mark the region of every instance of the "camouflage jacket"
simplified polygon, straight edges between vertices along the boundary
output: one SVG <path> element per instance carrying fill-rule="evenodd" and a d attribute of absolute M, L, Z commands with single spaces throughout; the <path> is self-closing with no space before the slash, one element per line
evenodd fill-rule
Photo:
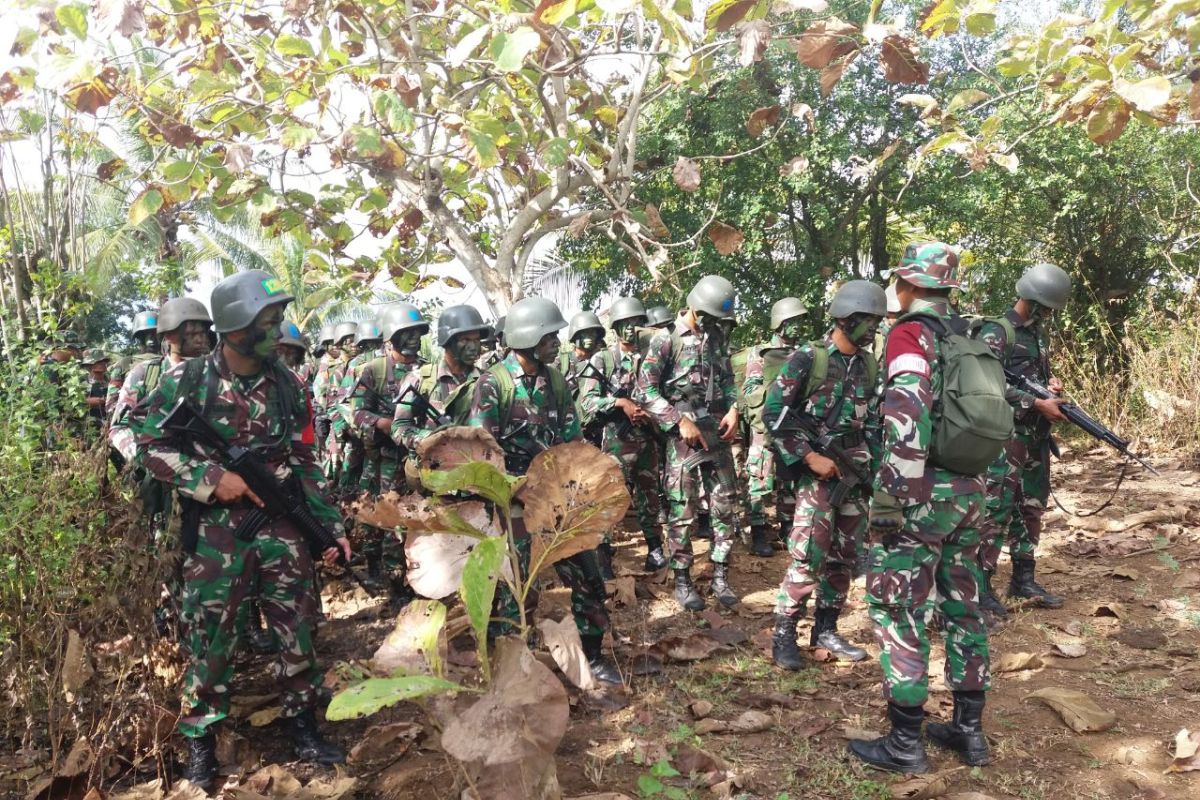
<path fill-rule="evenodd" d="M 705 408 L 705 398 L 711 393 L 712 399 L 707 405 L 708 413 L 717 416 L 723 415 L 736 404 L 736 391 L 730 358 L 718 341 L 688 328 L 681 316 L 677 321 L 676 334 L 663 330 L 654 336 L 639 371 L 636 398 L 663 431 L 673 432 L 681 417 L 680 406 L 686 403 L 696 409 Z M 674 353 L 673 337 L 680 339 L 678 354 Z"/>
<path fill-rule="evenodd" d="M 319 370 L 318 374 L 314 380 L 314 400 L 319 411 L 333 417 L 335 413 L 335 407 L 340 400 L 340 396 L 342 381 L 346 374 L 351 359 L 344 357 L 331 361 L 326 365 L 323 373 Z"/>
<path fill-rule="evenodd" d="M 538 452 L 554 445 L 581 438 L 581 427 L 571 397 L 553 399 L 549 374 L 554 367 L 542 365 L 535 376 L 526 376 L 515 353 L 511 353 L 500 363 L 513 379 L 514 397 L 506 419 L 500 401 L 500 392 L 495 377 L 485 371 L 476 382 L 468 425 L 485 429 L 499 442 L 506 455 L 506 464 L 510 472 L 521 475 L 527 469 L 529 460 Z"/>
<path fill-rule="evenodd" d="M 747 360 L 740 394 L 745 397 L 763 386 L 765 360 L 762 354 L 763 349 L 785 349 L 790 348 L 778 334 L 774 334 L 768 342 L 753 348 Z"/>
<path fill-rule="evenodd" d="M 962 475 L 935 466 L 927 458 L 933 431 L 933 408 L 942 391 L 942 374 L 938 364 L 938 343 L 931 329 L 917 320 L 906 320 L 897 323 L 889 334 L 885 364 L 882 368 L 884 390 L 880 412 L 882 431 L 882 454 L 876 484 L 879 489 L 899 499 L 906 505 L 941 500 L 984 491 L 983 477 Z M 915 300 L 907 313 L 919 313 L 949 319 L 951 312 L 946 299 Z"/>
<path fill-rule="evenodd" d="M 558 368 L 565 378 L 573 398 L 579 398 L 579 387 L 585 361 L 579 358 L 573 346 L 567 351 L 560 353 L 558 361 Z"/>
<path fill-rule="evenodd" d="M 579 403 L 586 425 L 608 416 L 605 427 L 619 426 L 625 415 L 616 409 L 616 402 L 619 395 L 631 399 L 635 397 L 639 368 L 645 356 L 636 349 L 625 351 L 620 343 L 616 343 L 594 354 L 590 360 L 591 369 L 581 376 L 579 383 Z M 649 438 L 650 434 L 643 426 L 634 426 L 627 437 L 642 440 Z"/>
<path fill-rule="evenodd" d="M 768 431 L 786 410 L 815 421 L 821 435 L 830 434 L 840 439 L 840 446 L 858 463 L 867 466 L 871 459 L 868 434 L 873 426 L 875 387 L 870 378 L 863 352 L 847 355 L 838 349 L 830 334 L 820 342 L 828 354 L 828 366 L 824 381 L 807 397 L 803 396 L 815 360 L 813 343 L 805 343 L 793 352 L 775 380 L 766 390 L 763 415 Z M 777 451 L 786 463 L 793 464 L 801 461 L 814 450 L 804 433 L 790 428 L 785 420 L 784 430 L 772 436 Z"/>
<path fill-rule="evenodd" d="M 378 355 L 371 351 L 358 354 L 349 359 L 339 371 L 331 372 L 329 388 L 326 392 L 326 409 L 332 420 L 333 429 L 340 433 L 347 433 L 355 438 L 359 438 L 359 432 L 353 421 L 353 415 L 349 408 L 349 398 L 356 385 L 364 366 Z"/>
<path fill-rule="evenodd" d="M 393 420 L 392 435 L 393 441 L 412 452 L 420 441 L 438 429 L 439 423 L 437 418 L 447 414 L 447 404 L 455 390 L 464 383 L 475 381 L 481 372 L 472 365 L 462 377 L 455 375 L 443 361 L 409 371 L 400 385 L 400 395 L 411 390 L 404 400 L 396 404 Z M 424 396 L 433 413 L 420 418 L 414 412 L 417 396 Z M 428 392 L 424 392 L 422 371 L 429 371 L 432 385 Z"/>
<path fill-rule="evenodd" d="M 297 474 L 303 485 L 309 505 L 314 514 L 339 536 L 344 532 L 340 514 L 327 501 L 324 480 L 314 454 L 310 414 L 303 389 L 291 371 L 281 365 L 249 378 L 233 375 L 219 349 L 204 359 L 204 369 L 188 395 L 199 410 L 209 406 L 208 420 L 229 443 L 259 451 L 281 481 Z M 199 443 L 193 449 L 181 448 L 179 440 L 161 428 L 164 419 L 173 407 L 188 362 L 182 362 L 163 374 L 158 385 L 129 415 L 136 442 L 138 462 L 157 479 L 175 487 L 181 495 L 211 506 L 215 501 L 214 492 L 225 470 Z M 227 526 L 238 509 L 214 506 L 205 512 L 207 525 Z M 292 420 L 283 420 L 283 408 L 292 407 Z M 215 396 L 208 401 L 210 381 L 215 389 Z M 282 392 L 292 394 L 285 403 Z"/>
<path fill-rule="evenodd" d="M 108 389 L 105 406 L 106 412 L 111 418 L 120 398 L 121 390 L 125 379 L 135 366 L 143 362 L 152 360 L 162 357 L 157 354 L 151 353 L 139 353 L 134 355 L 122 357 L 108 369 Z"/>
<path fill-rule="evenodd" d="M 168 356 L 140 360 L 126 376 L 121 386 L 117 402 L 112 412 L 108 437 L 111 446 L 129 462 L 133 462 L 136 451 L 135 439 L 129 419 L 130 412 L 156 387 L 146 385 L 151 365 L 157 364 L 158 374 L 155 385 L 161 382 L 163 374 L 182 361 L 175 362 Z"/>
<path fill-rule="evenodd" d="M 981 324 L 977 336 L 982 340 L 1003 360 L 1005 369 L 1012 371 L 1045 385 L 1051 376 L 1048 352 L 1048 337 L 1040 324 L 1035 320 L 1024 320 L 1012 308 L 1003 315 L 1013 326 L 1016 341 L 1010 342 L 1004 326 L 992 320 L 984 320 Z M 1036 397 L 1009 384 L 1005 395 L 1014 409 L 1014 421 L 1018 432 L 1031 433 L 1037 429 L 1042 418 L 1033 408 Z"/>
<path fill-rule="evenodd" d="M 403 380 L 418 366 L 415 361 L 409 364 L 398 362 L 392 357 L 386 356 L 382 358 L 385 366 L 382 386 L 376 386 L 379 375 L 369 366 L 378 359 L 373 357 L 363 363 L 351 368 L 350 375 L 353 381 L 345 401 L 340 407 L 346 423 L 351 426 L 357 435 L 365 441 L 375 440 L 376 424 L 380 418 L 392 419 L 395 412 L 395 400 L 399 395 Z"/>

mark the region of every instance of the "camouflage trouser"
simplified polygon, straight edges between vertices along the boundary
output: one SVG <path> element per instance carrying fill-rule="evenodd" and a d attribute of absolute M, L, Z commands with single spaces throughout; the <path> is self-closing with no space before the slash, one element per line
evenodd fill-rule
<path fill-rule="evenodd" d="M 795 494 L 797 486 L 795 481 L 784 481 L 775 474 L 775 453 L 766 443 L 764 434 L 753 432 L 746 459 L 748 521 L 751 526 L 766 526 L 768 522 L 767 504 L 774 502 L 776 520 L 780 523 L 791 520 L 795 513 Z"/>
<path fill-rule="evenodd" d="M 685 471 L 681 464 L 694 451 L 678 437 L 671 437 L 667 443 L 667 460 L 665 470 L 665 492 L 669 504 L 668 529 L 671 564 L 672 569 L 690 569 L 694 558 L 691 540 L 696 526 L 696 516 L 700 508 L 700 496 L 703 488 L 707 492 L 713 530 L 713 543 L 709 558 L 715 563 L 727 563 L 733 542 L 736 498 L 732 491 L 722 486 L 718 480 L 714 465 L 710 463 Z"/>
<path fill-rule="evenodd" d="M 793 617 L 803 616 L 810 595 L 816 595 L 815 606 L 821 609 L 840 609 L 844 606 L 852 577 L 858 542 L 862 540 L 868 523 L 866 498 L 860 489 L 855 489 L 840 507 L 835 509 L 830 504 L 830 495 L 837 481 L 820 481 L 811 475 L 798 479 L 795 500 L 796 510 L 788 546 L 791 562 L 781 584 L 777 598 L 776 613 Z"/>
<path fill-rule="evenodd" d="M 360 482 L 363 470 L 365 454 L 362 442 L 356 437 L 345 435 L 339 445 L 341 449 L 340 472 L 337 485 L 338 489 L 345 491 L 357 488 Z"/>
<path fill-rule="evenodd" d="M 1004 451 L 990 467 L 987 476 L 987 520 L 980 550 L 980 561 L 985 570 L 994 572 L 1006 537 L 1011 559 L 1033 559 L 1040 539 L 1043 515 L 1049 496 L 1049 467 L 1045 460 L 1044 440 L 1030 433 L 1018 432 L 1006 445 Z"/>
<path fill-rule="evenodd" d="M 206 728 L 228 716 L 234 655 L 246 621 L 247 599 L 257 587 L 260 606 L 280 649 L 275 672 L 277 685 L 282 691 L 283 717 L 291 717 L 313 707 L 323 676 L 313 647 L 317 611 L 313 564 L 301 535 L 288 522 L 276 523 L 265 528 L 248 544 L 234 539 L 233 530 L 240 516 L 235 510 L 228 526 L 211 526 L 201 523 L 196 552 L 185 557 L 183 569 L 182 616 L 191 655 L 183 685 L 183 710 L 178 730 L 186 737 L 202 736 Z"/>
<path fill-rule="evenodd" d="M 341 465 L 342 460 L 341 445 L 337 440 L 335 433 L 332 428 L 326 437 L 322 449 L 322 468 L 329 486 L 336 487 L 340 481 Z"/>
<path fill-rule="evenodd" d="M 928 667 L 930 646 L 925 623 L 935 603 L 943 621 L 946 650 L 945 682 L 951 690 L 987 690 L 990 686 L 989 659 L 987 632 L 978 607 L 980 574 L 978 565 L 979 529 L 983 512 L 983 496 L 972 494 L 907 507 L 903 528 L 872 547 L 866 585 L 866 598 L 880 650 L 886 699 L 902 706 L 922 706 L 928 695 Z"/>
<path fill-rule="evenodd" d="M 609 627 L 609 615 L 605 606 L 606 590 L 599 571 L 599 564 L 595 550 L 588 550 L 558 562 L 554 566 L 558 578 L 571 593 L 571 609 L 580 636 L 601 636 Z M 502 581 L 497 587 L 492 618 L 508 622 L 494 622 L 489 625 L 489 637 L 512 633 L 520 619 L 518 600 Z M 524 577 L 530 569 L 531 541 L 521 517 L 514 514 L 513 521 L 514 542 L 517 550 L 520 574 Z M 527 623 L 531 625 L 538 603 L 539 591 L 536 583 L 526 595 L 525 615 Z"/>
<path fill-rule="evenodd" d="M 404 451 L 393 447 L 389 448 L 366 447 L 364 451 L 363 467 L 358 486 L 360 490 L 376 498 L 389 491 L 405 492 L 406 484 L 403 466 Z M 407 568 L 402 535 L 395 535 L 390 531 L 356 522 L 356 527 L 361 533 L 361 549 L 369 564 L 373 561 L 379 562 L 384 576 L 402 579 Z"/>
<path fill-rule="evenodd" d="M 609 425 L 605 429 L 602 445 L 602 450 L 616 458 L 621 466 L 625 481 L 633 498 L 639 523 L 649 549 L 660 547 L 662 543 L 660 524 L 658 520 L 660 501 L 660 468 L 658 447 L 655 441 L 632 437 L 622 440 L 615 435 L 615 426 Z"/>

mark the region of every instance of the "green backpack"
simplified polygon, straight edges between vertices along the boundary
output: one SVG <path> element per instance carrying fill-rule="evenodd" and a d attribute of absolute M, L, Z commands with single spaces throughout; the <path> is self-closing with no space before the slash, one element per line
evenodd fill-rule
<path fill-rule="evenodd" d="M 1002 362 L 987 344 L 969 336 L 969 322 L 960 318 L 948 320 L 916 312 L 900 319 L 919 321 L 934 333 L 942 382 L 941 396 L 935 399 L 933 410 L 933 434 L 929 452 L 932 463 L 944 469 L 966 475 L 982 475 L 995 460 L 1014 433 L 1013 412 L 1005 396 L 1007 387 Z"/>
<path fill-rule="evenodd" d="M 786 364 L 793 350 L 785 348 L 764 345 L 742 349 L 733 357 L 741 363 L 734 362 L 734 371 L 738 378 L 740 412 L 745 418 L 751 430 L 761 433 L 766 433 L 766 426 L 762 416 L 767 389 L 775 380 Z M 763 360 L 763 374 L 761 386 L 747 394 L 739 390 L 744 384 L 745 370 L 749 360 L 756 350 Z"/>

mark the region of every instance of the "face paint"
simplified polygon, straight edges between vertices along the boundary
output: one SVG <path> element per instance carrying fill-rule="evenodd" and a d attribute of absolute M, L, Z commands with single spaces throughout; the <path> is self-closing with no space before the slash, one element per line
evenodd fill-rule
<path fill-rule="evenodd" d="M 863 347 L 873 343 L 881 318 L 876 316 L 863 314 L 857 314 L 839 321 L 839 325 L 848 338 L 858 347 Z"/>
<path fill-rule="evenodd" d="M 409 330 L 401 331 L 394 335 L 392 339 L 392 344 L 394 349 L 403 356 L 409 358 L 415 358 L 419 353 L 421 340 L 423 333 L 420 329 L 411 329 Z"/>
<path fill-rule="evenodd" d="M 553 364 L 556 359 L 560 349 L 560 342 L 556 334 L 549 334 L 541 340 L 534 350 L 534 358 L 545 365 Z"/>
<path fill-rule="evenodd" d="M 617 323 L 614 323 L 613 328 L 615 334 L 620 341 L 625 342 L 631 342 L 637 327 L 637 323 L 633 320 L 623 320 Z"/>
<path fill-rule="evenodd" d="M 790 345 L 794 344 L 799 341 L 802 335 L 802 325 L 798 322 L 787 322 L 781 328 L 779 334 L 780 338 L 786 343 Z"/>
<path fill-rule="evenodd" d="M 185 358 L 195 357 L 204 354 L 209 348 L 209 326 L 202 323 L 189 322 L 184 324 L 179 336 L 179 355 Z"/>
<path fill-rule="evenodd" d="M 594 353 L 598 347 L 598 338 L 596 334 L 590 332 L 581 334 L 576 337 L 576 346 L 590 355 Z"/>

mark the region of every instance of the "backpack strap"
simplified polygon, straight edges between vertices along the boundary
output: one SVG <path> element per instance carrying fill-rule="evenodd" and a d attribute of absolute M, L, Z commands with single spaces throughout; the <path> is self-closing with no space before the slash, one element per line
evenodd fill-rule
<path fill-rule="evenodd" d="M 419 371 L 420 380 L 418 387 L 418 392 L 424 397 L 428 398 L 432 393 L 435 387 L 435 382 L 434 373 L 436 364 L 431 363 L 427 363 L 420 366 Z"/>
<path fill-rule="evenodd" d="M 511 421 L 511 412 L 515 394 L 515 384 L 511 375 L 503 362 L 497 362 L 489 367 L 487 372 L 495 380 L 497 387 L 502 432 L 507 429 Z"/>
<path fill-rule="evenodd" d="M 1005 332 L 1005 343 L 1003 361 L 1007 364 L 1011 357 L 1015 347 L 1016 329 L 1012 322 L 1004 316 L 999 317 L 982 318 L 971 321 L 970 326 L 970 334 L 971 338 L 977 338 L 982 328 L 985 323 L 992 323 L 998 326 Z"/>
<path fill-rule="evenodd" d="M 878 362 L 873 353 L 865 349 L 860 348 L 859 352 L 863 355 L 867 378 L 868 386 L 875 386 L 878 375 Z"/>
<path fill-rule="evenodd" d="M 829 354 L 823 342 L 815 340 L 808 343 L 813 351 L 813 363 L 810 369 L 805 388 L 805 399 L 810 398 L 824 382 L 828 374 Z"/>

